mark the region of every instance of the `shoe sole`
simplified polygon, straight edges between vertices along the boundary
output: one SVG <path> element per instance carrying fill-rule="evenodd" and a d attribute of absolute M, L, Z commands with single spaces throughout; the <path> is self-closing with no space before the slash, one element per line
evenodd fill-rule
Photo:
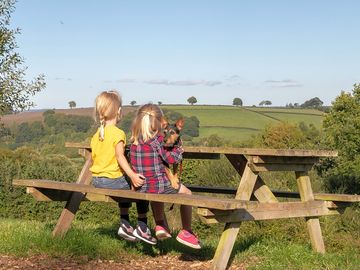
<path fill-rule="evenodd" d="M 138 234 L 136 228 L 135 231 L 133 233 L 134 236 L 139 239 L 147 243 L 152 245 L 156 245 L 156 242 L 153 242 L 145 238 Z"/>
<path fill-rule="evenodd" d="M 157 239 L 161 241 L 167 239 L 171 238 L 172 237 L 171 234 L 168 233 L 168 232 L 161 230 L 160 231 L 156 231 L 156 233 L 155 234 Z"/>
<path fill-rule="evenodd" d="M 201 249 L 201 246 L 199 245 L 195 245 L 185 241 L 178 237 L 176 237 L 176 240 L 182 244 L 192 248 L 195 249 Z"/>
<path fill-rule="evenodd" d="M 118 231 L 118 236 L 126 240 L 131 242 L 135 242 L 137 240 L 135 236 L 127 234 L 124 230 L 120 227 Z"/>

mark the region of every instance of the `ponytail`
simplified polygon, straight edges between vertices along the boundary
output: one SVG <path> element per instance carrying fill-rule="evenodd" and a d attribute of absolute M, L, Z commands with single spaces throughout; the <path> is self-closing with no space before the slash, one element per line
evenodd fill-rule
<path fill-rule="evenodd" d="M 101 119 L 100 122 L 99 138 L 100 141 L 103 141 L 105 136 L 105 120 L 103 119 Z"/>

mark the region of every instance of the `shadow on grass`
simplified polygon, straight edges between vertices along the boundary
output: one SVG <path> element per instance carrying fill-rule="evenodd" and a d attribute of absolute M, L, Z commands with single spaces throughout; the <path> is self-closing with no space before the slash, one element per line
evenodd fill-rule
<path fill-rule="evenodd" d="M 181 253 L 179 259 L 185 261 L 206 261 L 211 260 L 214 256 L 218 243 L 220 239 L 215 240 L 210 243 L 204 242 L 200 250 L 190 248 L 180 243 L 176 240 L 177 231 L 172 232 L 172 238 L 162 241 L 158 241 L 157 245 L 152 245 L 145 243 L 141 241 L 133 242 L 126 241 L 119 238 L 116 232 L 117 228 L 114 226 L 110 226 L 106 227 L 101 227 L 94 230 L 101 235 L 105 235 L 108 237 L 117 239 L 122 242 L 124 248 L 133 248 L 145 255 L 153 257 L 165 255 L 172 252 Z M 229 262 L 230 263 L 232 262 L 236 254 L 246 251 L 249 247 L 258 242 L 261 241 L 261 237 L 252 235 L 244 239 L 238 240 L 235 242 Z"/>

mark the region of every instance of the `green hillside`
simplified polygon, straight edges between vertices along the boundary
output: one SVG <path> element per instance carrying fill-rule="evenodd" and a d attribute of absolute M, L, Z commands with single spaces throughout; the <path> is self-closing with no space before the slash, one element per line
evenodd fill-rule
<path fill-rule="evenodd" d="M 164 108 L 176 111 L 186 116 L 196 116 L 200 121 L 200 137 L 206 137 L 212 134 L 217 134 L 224 138 L 236 141 L 240 141 L 245 140 L 256 134 L 260 131 L 264 129 L 267 124 L 274 124 L 283 121 L 294 123 L 304 122 L 307 124 L 313 124 L 318 128 L 322 127 L 321 126 L 322 117 L 323 113 L 319 111 L 310 109 L 267 108 L 249 107 L 220 106 L 200 105 L 179 105 L 169 106 L 161 106 Z"/>

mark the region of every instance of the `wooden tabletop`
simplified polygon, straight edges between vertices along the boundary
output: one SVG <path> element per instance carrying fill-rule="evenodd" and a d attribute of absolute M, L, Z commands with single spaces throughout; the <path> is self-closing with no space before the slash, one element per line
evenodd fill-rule
<path fill-rule="evenodd" d="M 185 153 L 192 153 L 215 154 L 222 154 L 239 155 L 262 156 L 272 156 L 295 157 L 337 157 L 338 153 L 337 151 L 325 150 L 316 150 L 294 149 L 279 149 L 245 148 L 217 147 L 206 147 L 184 146 Z M 87 149 L 91 149 L 90 144 L 88 143 L 80 143 L 66 142 L 65 145 L 67 147 L 80 148 Z"/>

